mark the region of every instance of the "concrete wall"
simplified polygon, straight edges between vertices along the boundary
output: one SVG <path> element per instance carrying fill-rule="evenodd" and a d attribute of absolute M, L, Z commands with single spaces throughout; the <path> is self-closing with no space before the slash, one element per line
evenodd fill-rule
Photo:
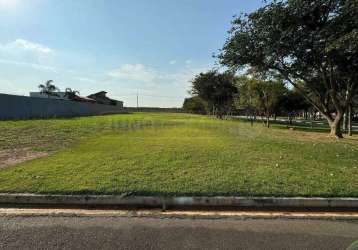
<path fill-rule="evenodd" d="M 85 116 L 109 114 L 122 113 L 127 112 L 119 106 L 106 105 L 91 103 L 78 102 L 67 100 L 63 100 L 40 98 L 2 94 L 0 94 L 0 120 L 15 119 L 43 118 L 58 117 L 66 117 Z"/>
<path fill-rule="evenodd" d="M 123 101 L 115 101 L 118 103 L 116 104 L 119 108 L 123 108 L 124 105 L 122 104 L 124 104 Z"/>

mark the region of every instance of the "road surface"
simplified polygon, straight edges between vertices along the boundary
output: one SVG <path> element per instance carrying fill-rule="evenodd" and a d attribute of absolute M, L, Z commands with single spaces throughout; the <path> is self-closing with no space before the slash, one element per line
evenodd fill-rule
<path fill-rule="evenodd" d="M 76 217 L 44 216 L 38 217 L 0 216 L 0 249 L 276 249 L 322 249 L 326 250 L 333 249 L 346 249 L 353 241 L 358 240 L 358 221 L 339 221 L 272 219 L 247 219 L 243 220 L 235 219 L 173 219 L 109 217 Z"/>

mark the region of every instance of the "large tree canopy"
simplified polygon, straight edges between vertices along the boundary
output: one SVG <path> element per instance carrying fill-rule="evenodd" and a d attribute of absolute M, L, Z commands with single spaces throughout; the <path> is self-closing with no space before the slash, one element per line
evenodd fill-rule
<path fill-rule="evenodd" d="M 211 70 L 205 73 L 201 73 L 195 77 L 192 81 L 192 94 L 196 95 L 206 102 L 211 110 L 214 110 L 214 112 L 218 117 L 222 118 L 222 116 L 230 111 L 233 105 L 233 96 L 237 93 L 237 89 L 234 85 L 235 76 L 229 72 L 221 73 L 216 70 Z"/>
<path fill-rule="evenodd" d="M 198 114 L 207 114 L 207 103 L 199 97 L 197 96 L 192 96 L 194 97 L 186 98 L 185 99 L 183 104 L 183 108 L 186 112 Z"/>
<path fill-rule="evenodd" d="M 331 135 L 338 137 L 343 137 L 339 126 L 347 106 L 351 103 L 353 94 L 358 86 L 358 0 L 288 0 L 286 1 L 275 1 L 249 15 L 240 16 L 234 20 L 230 36 L 219 56 L 220 62 L 225 65 L 235 69 L 253 67 L 261 72 L 279 73 L 285 80 L 291 84 L 319 111 L 325 116 L 331 128 Z"/>

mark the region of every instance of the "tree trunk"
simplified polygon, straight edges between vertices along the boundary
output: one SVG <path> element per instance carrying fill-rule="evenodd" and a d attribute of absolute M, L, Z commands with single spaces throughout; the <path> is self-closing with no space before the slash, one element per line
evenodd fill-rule
<path fill-rule="evenodd" d="M 348 136 L 352 136 L 352 104 L 351 104 L 349 105 L 348 106 L 347 114 L 348 130 Z"/>
<path fill-rule="evenodd" d="M 267 114 L 266 116 L 266 127 L 269 128 L 270 126 L 269 116 Z"/>
<path fill-rule="evenodd" d="M 348 116 L 347 112 L 348 113 L 347 111 L 343 117 L 343 129 L 342 127 L 343 131 L 347 131 L 348 119 L 347 114 Z"/>
<path fill-rule="evenodd" d="M 253 126 L 254 120 L 254 115 L 252 111 L 251 112 L 250 116 L 251 128 Z"/>
<path fill-rule="evenodd" d="M 330 136 L 332 137 L 339 138 L 343 138 L 342 132 L 340 126 L 340 124 L 332 123 L 330 126 L 331 131 L 330 132 Z"/>
<path fill-rule="evenodd" d="M 293 116 L 291 114 L 289 117 L 289 124 L 292 125 L 293 125 Z"/>
<path fill-rule="evenodd" d="M 343 135 L 341 130 L 341 126 L 343 115 L 341 112 L 338 112 L 334 120 L 328 119 L 327 119 L 331 130 L 330 132 L 330 136 L 332 137 L 339 138 L 343 138 Z"/>

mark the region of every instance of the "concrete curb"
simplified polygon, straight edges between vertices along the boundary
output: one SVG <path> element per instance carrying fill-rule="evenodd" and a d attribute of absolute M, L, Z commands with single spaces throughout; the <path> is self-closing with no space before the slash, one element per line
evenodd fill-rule
<path fill-rule="evenodd" d="M 171 210 L 163 211 L 159 209 L 97 209 L 75 208 L 0 208 L 0 216 L 31 217 L 37 216 L 38 217 L 44 216 L 59 217 L 115 217 L 138 218 L 142 218 L 163 219 L 167 218 L 186 219 L 224 219 L 228 218 L 233 219 L 288 219 L 333 220 L 354 220 L 358 221 L 358 212 L 321 212 L 311 211 L 307 212 L 274 211 L 249 211 L 233 210 L 229 211 L 207 210 Z"/>
<path fill-rule="evenodd" d="M 315 197 L 311 198 L 299 197 L 237 197 L 233 196 L 229 197 L 224 196 L 208 197 L 168 197 L 146 196 L 103 195 L 55 195 L 33 194 L 12 194 L 2 193 L 0 196 L 0 204 L 15 205 L 46 205 L 101 206 L 133 206 L 153 208 L 180 207 L 205 207 L 209 208 L 222 207 L 245 207 L 262 208 L 266 207 L 305 208 L 335 208 L 358 209 L 358 198 L 325 198 Z"/>

